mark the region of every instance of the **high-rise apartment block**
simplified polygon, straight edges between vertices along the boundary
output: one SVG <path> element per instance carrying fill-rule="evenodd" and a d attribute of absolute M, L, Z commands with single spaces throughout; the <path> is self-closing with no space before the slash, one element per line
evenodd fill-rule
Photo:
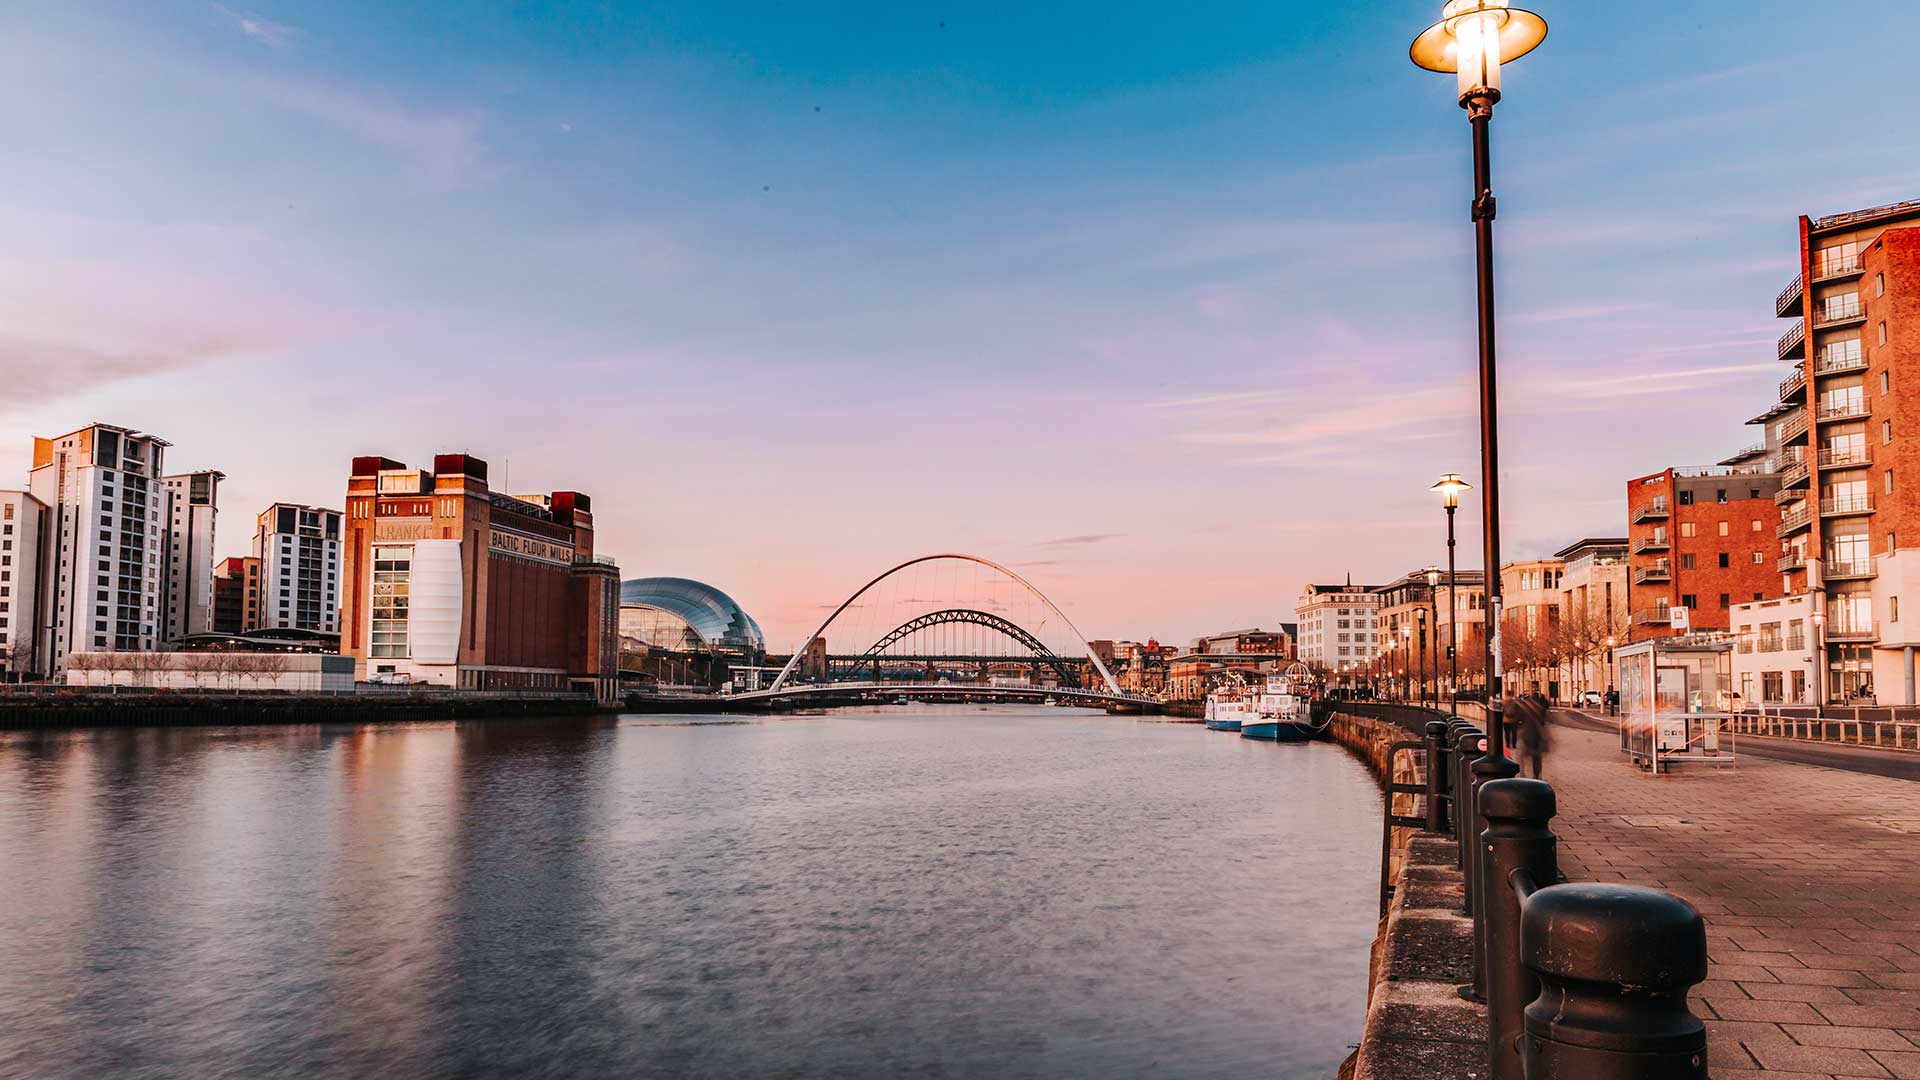
<path fill-rule="evenodd" d="M 611 560 L 594 555 L 591 504 L 586 495 L 571 491 L 517 498 L 489 490 L 487 463 L 468 454 L 436 456 L 432 472 L 382 457 L 355 457 L 347 494 L 342 576 L 341 652 L 353 656 L 361 678 L 405 680 L 476 689 L 587 689 L 605 701 L 617 693 L 618 572 Z"/>
<path fill-rule="evenodd" d="M 212 574 L 218 487 L 225 474 L 211 469 L 164 477 L 166 538 L 161 567 L 163 606 L 163 641 L 174 642 L 191 635 L 207 633 L 212 627 L 214 598 Z"/>
<path fill-rule="evenodd" d="M 1368 661 L 1375 656 L 1378 648 L 1375 623 L 1381 598 L 1368 586 L 1354 586 L 1350 580 L 1345 584 L 1306 584 L 1296 606 L 1297 630 L 1296 646 L 1299 660 L 1337 671 L 1344 665 Z"/>
<path fill-rule="evenodd" d="M 41 540 L 47 517 L 47 506 L 29 493 L 16 491 L 0 491 L 0 673 L 16 681 L 33 672 L 38 648 L 36 631 L 40 621 L 38 584 Z"/>
<path fill-rule="evenodd" d="M 258 570 L 257 629 L 300 629 L 326 634 L 338 634 L 339 621 L 342 515 L 340 511 L 277 502 L 258 515 L 253 550 Z"/>
<path fill-rule="evenodd" d="M 41 674 L 63 673 L 67 656 L 78 651 L 150 651 L 164 638 L 162 565 L 166 550 L 165 492 L 162 481 L 166 443 L 157 437 L 112 425 L 98 423 L 52 438 L 35 438 L 29 492 L 49 509 L 41 539 L 40 600 L 42 613 L 35 666 Z"/>
<path fill-rule="evenodd" d="M 1628 481 L 1630 564 L 1626 603 L 1630 626 L 1622 641 L 1731 628 L 1732 605 L 1782 596 L 1780 576 L 1774 565 L 1777 527 L 1784 527 L 1776 496 L 1784 481 L 1751 462 L 1724 468 L 1669 469 Z"/>

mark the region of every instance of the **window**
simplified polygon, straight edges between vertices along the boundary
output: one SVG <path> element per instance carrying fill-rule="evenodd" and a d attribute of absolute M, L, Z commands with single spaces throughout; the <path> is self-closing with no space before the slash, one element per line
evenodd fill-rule
<path fill-rule="evenodd" d="M 1885 396 L 1890 394 L 1890 371 L 1882 371 L 1880 374 L 1880 395 Z"/>
<path fill-rule="evenodd" d="M 1730 594 L 1723 593 L 1719 595 L 1719 606 L 1722 610 L 1726 610 L 1730 608 Z"/>
<path fill-rule="evenodd" d="M 1884 345 L 1887 343 L 1887 330 L 1885 321 L 1884 320 L 1877 324 L 1877 344 Z"/>
<path fill-rule="evenodd" d="M 1875 296 L 1883 296 L 1885 292 L 1884 272 L 1877 272 L 1875 280 Z"/>
<path fill-rule="evenodd" d="M 1889 597 L 1889 622 L 1899 622 L 1899 601 L 1897 596 Z"/>
<path fill-rule="evenodd" d="M 1759 519 L 1753 519 L 1750 524 L 1750 531 L 1756 533 L 1763 532 L 1763 522 Z"/>
<path fill-rule="evenodd" d="M 1883 420 L 1882 425 L 1882 432 L 1883 444 L 1890 444 L 1892 440 L 1891 424 L 1891 420 Z"/>
<path fill-rule="evenodd" d="M 1720 504 L 1725 504 L 1729 501 L 1727 489 L 1717 489 L 1716 498 L 1716 502 Z"/>
<path fill-rule="evenodd" d="M 1729 568 L 1730 564 L 1730 557 L 1729 553 L 1723 552 L 1718 554 L 1718 566 L 1721 568 Z"/>
<path fill-rule="evenodd" d="M 404 658 L 410 656 L 408 636 L 409 622 L 409 595 L 411 548 L 379 548 L 374 551 L 371 657 Z"/>
<path fill-rule="evenodd" d="M 1683 490 L 1678 493 L 1678 504 L 1684 506 L 1693 505 L 1693 492 L 1690 490 Z"/>
<path fill-rule="evenodd" d="M 1688 522 L 1683 522 L 1680 526 L 1680 537 L 1694 537 L 1696 534 L 1696 523 Z"/>
<path fill-rule="evenodd" d="M 1884 473 L 1884 493 L 1891 495 L 1894 491 L 1894 471 L 1888 468 Z"/>
<path fill-rule="evenodd" d="M 1680 568 L 1684 570 L 1692 570 L 1696 568 L 1696 556 L 1692 554 L 1682 554 L 1680 557 Z"/>
<path fill-rule="evenodd" d="M 1695 610 L 1698 606 L 1697 594 L 1683 594 L 1681 600 L 1682 606 Z"/>
<path fill-rule="evenodd" d="M 1723 520 L 1718 523 L 1718 534 L 1723 537 L 1730 535 L 1729 522 Z"/>
<path fill-rule="evenodd" d="M 1764 552 L 1756 551 L 1752 553 L 1752 563 L 1756 565 L 1764 565 Z"/>

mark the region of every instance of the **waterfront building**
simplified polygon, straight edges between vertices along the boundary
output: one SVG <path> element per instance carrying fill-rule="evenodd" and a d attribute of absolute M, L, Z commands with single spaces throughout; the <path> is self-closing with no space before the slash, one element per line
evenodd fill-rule
<path fill-rule="evenodd" d="M 1390 583 L 1373 588 L 1379 603 L 1376 619 L 1378 652 L 1383 672 L 1392 682 L 1393 694 L 1412 697 L 1418 694 L 1423 664 L 1429 690 L 1440 684 L 1439 676 L 1447 668 L 1443 648 L 1437 648 L 1440 638 L 1436 636 L 1435 607 L 1440 596 L 1427 582 L 1427 570 L 1415 569 Z M 1442 571 L 1440 592 L 1445 590 L 1445 575 Z"/>
<path fill-rule="evenodd" d="M 173 644 L 190 635 L 210 632 L 213 621 L 213 558 L 219 484 L 226 476 L 217 470 L 201 470 L 163 477 L 167 536 L 161 566 L 163 606 L 163 641 Z"/>
<path fill-rule="evenodd" d="M 1783 598 L 1736 604 L 1733 609 L 1733 629 L 1736 644 L 1731 658 L 1731 676 L 1735 690 L 1746 705 L 1804 705 L 1812 703 L 1818 689 L 1812 595 L 1805 592 Z"/>
<path fill-rule="evenodd" d="M 764 634 L 755 620 L 723 590 L 701 582 L 675 576 L 631 579 L 620 585 L 619 633 L 626 668 L 662 683 L 684 685 L 698 682 L 712 687 L 731 682 L 736 690 L 761 688 L 777 676 L 778 668 L 769 673 Z M 802 677 L 825 678 L 828 668 L 824 642 L 814 641 L 802 658 Z"/>
<path fill-rule="evenodd" d="M 1509 692 L 1526 692 L 1536 683 L 1549 700 L 1559 700 L 1559 668 L 1570 650 L 1561 621 L 1560 588 L 1565 565 L 1559 558 L 1509 562 L 1501 567 L 1503 673 Z"/>
<path fill-rule="evenodd" d="M 277 502 L 257 516 L 253 550 L 259 579 L 255 626 L 266 629 L 303 629 L 325 634 L 339 633 L 340 567 L 342 515 L 341 511 Z"/>
<path fill-rule="evenodd" d="M 165 440 L 126 428 L 98 422 L 55 437 L 35 439 L 28 491 L 48 509 L 40 546 L 39 580 L 41 620 L 36 632 L 35 670 L 44 676 L 64 673 L 67 656 L 77 652 L 153 651 L 164 638 L 162 563 L 167 552 L 164 477 Z"/>
<path fill-rule="evenodd" d="M 591 501 L 579 491 L 518 498 L 489 490 L 487 463 L 466 453 L 437 455 L 431 472 L 380 456 L 355 457 L 347 493 L 341 561 L 341 652 L 354 658 L 358 677 L 419 682 L 469 689 L 512 690 L 584 689 L 607 701 L 617 693 L 618 572 L 611 559 L 595 555 Z"/>
<path fill-rule="evenodd" d="M 1728 631 L 1734 604 L 1783 596 L 1781 576 L 1775 565 L 1779 542 L 1776 532 L 1786 527 L 1776 497 L 1784 479 L 1751 464 L 1725 468 L 1668 469 L 1627 482 L 1629 517 L 1628 640 L 1674 636 L 1694 631 Z"/>
<path fill-rule="evenodd" d="M 36 629 L 40 622 L 39 564 L 41 539 L 49 511 L 45 503 L 23 490 L 0 490 L 0 675 L 15 682 L 34 672 L 37 648 Z"/>
<path fill-rule="evenodd" d="M 1207 654 L 1272 654 L 1278 656 L 1292 656 L 1291 641 L 1284 629 L 1279 632 L 1269 632 L 1257 627 L 1248 629 L 1225 631 L 1199 639 L 1195 651 Z"/>
<path fill-rule="evenodd" d="M 1376 622 L 1380 599 L 1373 586 L 1354 586 L 1350 577 L 1345 584 L 1307 584 L 1295 607 L 1297 654 L 1299 659 L 1327 670 L 1339 670 L 1347 664 L 1370 662 L 1378 651 Z"/>
<path fill-rule="evenodd" d="M 220 563 L 214 575 L 214 607 L 213 632 L 240 636 L 259 628 L 260 559 L 248 556 L 227 558 Z"/>
<path fill-rule="evenodd" d="M 1435 605 L 1438 621 L 1434 629 L 1439 643 L 1440 679 L 1443 693 L 1451 689 L 1453 658 L 1457 657 L 1462 690 L 1483 683 L 1484 668 L 1486 603 L 1484 573 L 1478 570 L 1456 571 L 1452 584 L 1443 570 L 1435 593 Z"/>
<path fill-rule="evenodd" d="M 1587 691 L 1602 691 L 1617 686 L 1610 664 L 1609 648 L 1625 639 L 1629 612 L 1626 605 L 1629 542 L 1626 537 L 1584 538 L 1554 553 L 1561 563 L 1559 611 L 1571 645 L 1568 659 L 1564 662 L 1560 684 L 1562 699 L 1572 699 Z"/>

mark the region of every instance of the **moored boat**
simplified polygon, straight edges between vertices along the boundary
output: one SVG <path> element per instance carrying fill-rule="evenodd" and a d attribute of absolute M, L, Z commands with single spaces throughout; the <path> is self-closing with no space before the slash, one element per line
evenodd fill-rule
<path fill-rule="evenodd" d="M 1269 674 L 1262 690 L 1251 698 L 1255 717 L 1242 722 L 1239 730 L 1243 737 L 1273 741 L 1290 742 L 1308 741 L 1318 735 L 1325 725 L 1315 723 L 1312 707 L 1312 677 L 1305 665 L 1296 663 L 1284 673 Z"/>
<path fill-rule="evenodd" d="M 1234 732 L 1243 731 L 1243 724 L 1258 718 L 1250 692 L 1238 686 L 1224 686 L 1211 691 L 1207 696 L 1204 716 L 1206 729 Z"/>

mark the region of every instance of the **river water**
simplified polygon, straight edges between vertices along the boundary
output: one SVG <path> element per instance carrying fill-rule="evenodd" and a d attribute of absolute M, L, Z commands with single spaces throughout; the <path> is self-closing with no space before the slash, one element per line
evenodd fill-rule
<path fill-rule="evenodd" d="M 1267 745 L 1187 726 L 1041 707 L 915 706 L 779 718 L 670 717 L 337 727 L 150 729 L 0 735 L 0 1077 L 471 1077 L 1329 1077 L 1361 1028 L 1378 871 L 1379 793 L 1362 766 L 1335 745 Z"/>

